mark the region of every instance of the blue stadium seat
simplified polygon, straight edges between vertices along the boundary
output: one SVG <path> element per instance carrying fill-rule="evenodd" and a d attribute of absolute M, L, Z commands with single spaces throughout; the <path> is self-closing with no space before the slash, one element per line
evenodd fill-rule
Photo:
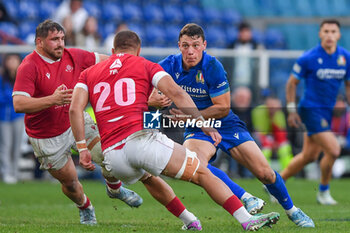
<path fill-rule="evenodd" d="M 178 38 L 180 30 L 181 30 L 182 26 L 178 25 L 167 25 L 165 28 L 165 35 L 166 45 L 170 47 L 177 47 Z"/>
<path fill-rule="evenodd" d="M 318 34 L 319 30 L 319 25 L 317 24 L 307 24 L 302 26 L 301 31 L 304 35 L 304 49 L 309 49 L 315 46 L 319 43 L 319 38 Z"/>
<path fill-rule="evenodd" d="M 265 31 L 265 35 L 264 44 L 267 50 L 268 49 L 285 49 L 286 44 L 285 39 L 283 34 L 280 30 L 272 28 L 270 28 Z"/>
<path fill-rule="evenodd" d="M 95 1 L 85 1 L 87 0 L 83 1 L 83 6 L 87 11 L 90 16 L 94 16 L 96 19 L 100 19 L 101 15 L 101 4 L 99 2 Z"/>
<path fill-rule="evenodd" d="M 203 13 L 201 8 L 199 7 L 194 6 L 190 5 L 186 5 L 188 6 L 184 6 L 183 9 L 185 23 L 194 23 L 201 24 L 202 20 Z"/>
<path fill-rule="evenodd" d="M 103 11 L 102 17 L 105 22 L 110 21 L 110 20 L 117 21 L 119 22 L 123 20 L 123 12 L 121 8 L 118 3 L 112 2 L 104 2 L 102 6 L 102 13 Z"/>
<path fill-rule="evenodd" d="M 342 36 L 339 42 L 339 46 L 340 45 L 344 47 L 349 50 L 350 50 L 350 39 L 349 41 L 350 35 L 350 29 L 349 27 L 345 27 L 341 29 Z"/>
<path fill-rule="evenodd" d="M 223 21 L 223 16 L 222 11 L 219 10 L 215 8 L 204 8 L 203 10 L 204 16 L 204 18 L 203 16 L 205 22 L 210 22 L 212 24 L 221 24 Z"/>
<path fill-rule="evenodd" d="M 287 49 L 298 50 L 303 50 L 307 48 L 305 48 L 304 37 L 304 33 L 299 29 L 303 26 L 299 24 L 284 24 L 280 26 L 283 31 L 286 39 L 287 45 Z"/>
<path fill-rule="evenodd" d="M 336 1 L 330 1 L 329 4 L 330 4 L 333 11 L 333 15 L 342 16 L 348 16 L 350 8 L 350 4 L 348 0 L 338 0 Z"/>
<path fill-rule="evenodd" d="M 180 7 L 176 5 L 171 4 L 167 4 L 163 6 L 164 17 L 165 21 L 166 21 L 169 23 L 183 23 L 184 17 L 184 15 Z"/>
<path fill-rule="evenodd" d="M 295 16 L 296 14 L 295 10 L 295 6 L 293 2 L 290 0 L 275 0 L 276 11 L 278 15 L 279 16 L 284 17 L 288 17 Z"/>
<path fill-rule="evenodd" d="M 6 8 L 6 9 L 11 17 L 16 18 L 18 17 L 18 14 L 19 4 L 17 0 L 13 0 L 11 1 L 2 1 L 2 2 Z"/>
<path fill-rule="evenodd" d="M 261 16 L 266 17 L 275 17 L 277 15 L 277 11 L 276 7 L 275 0 L 259 0 L 259 9 Z"/>
<path fill-rule="evenodd" d="M 164 47 L 166 44 L 165 34 L 166 34 L 164 29 L 161 25 L 157 24 L 149 24 L 146 26 L 145 33 L 146 44 L 147 46 L 156 47 Z"/>
<path fill-rule="evenodd" d="M 142 11 L 139 5 L 138 4 L 134 4 L 130 2 L 123 4 L 123 17 L 124 21 L 129 22 L 141 22 L 143 19 Z"/>
<path fill-rule="evenodd" d="M 0 22 L 0 30 L 1 30 L 9 35 L 13 36 L 18 37 L 19 35 L 18 29 L 16 25 L 12 23 L 6 22 Z"/>
<path fill-rule="evenodd" d="M 237 27 L 235 27 L 231 25 L 227 25 L 225 28 L 226 37 L 229 45 L 230 44 L 232 43 L 237 39 L 238 35 L 238 31 Z"/>
<path fill-rule="evenodd" d="M 19 30 L 19 37 L 25 42 L 30 34 L 34 34 L 35 35 L 36 28 L 38 24 L 38 22 L 36 21 L 25 21 L 21 23 L 18 28 Z"/>
<path fill-rule="evenodd" d="M 295 6 L 297 13 L 296 11 L 296 16 L 309 17 L 310 17 L 314 15 L 314 6 L 311 5 L 309 0 L 294 0 L 293 3 Z M 322 4 L 317 2 L 317 4 L 315 5 Z"/>
<path fill-rule="evenodd" d="M 264 42 L 264 33 L 261 31 L 257 29 L 254 29 L 253 27 L 252 32 L 252 36 L 254 40 L 260 44 L 263 44 Z"/>
<path fill-rule="evenodd" d="M 246 17 L 256 17 L 260 16 L 260 12 L 258 8 L 259 3 L 255 0 L 246 0 L 242 1 L 240 0 L 236 0 L 237 6 L 241 13 Z"/>
<path fill-rule="evenodd" d="M 157 23 L 161 23 L 164 19 L 164 17 L 162 9 L 159 4 L 148 4 L 143 6 L 143 10 L 144 14 L 143 14 L 145 22 Z"/>
<path fill-rule="evenodd" d="M 210 48 L 225 48 L 227 47 L 229 42 L 227 39 L 226 34 L 224 29 L 218 26 L 209 26 L 205 29 L 205 33 L 206 39 L 208 44 L 206 45 Z"/>
<path fill-rule="evenodd" d="M 18 16 L 21 20 L 25 20 L 29 19 L 34 20 L 40 20 L 39 17 L 39 2 L 35 0 L 34 1 L 28 0 L 21 0 L 19 4 L 19 7 Z"/>
<path fill-rule="evenodd" d="M 58 7 L 60 2 L 58 1 L 42 1 L 40 2 L 39 11 L 39 15 L 42 21 L 43 20 L 50 18 L 56 11 L 57 7 Z"/>
<path fill-rule="evenodd" d="M 137 33 L 139 36 L 142 42 L 142 44 L 143 46 L 147 44 L 143 43 L 145 42 L 145 32 L 144 25 L 137 23 L 128 23 L 128 28 L 133 31 Z"/>
<path fill-rule="evenodd" d="M 222 19 L 224 24 L 226 24 L 223 26 L 231 26 L 238 25 L 241 20 L 241 16 L 240 15 L 236 10 L 232 9 L 224 9 L 222 12 Z"/>
<path fill-rule="evenodd" d="M 100 35 L 105 39 L 108 36 L 113 33 L 115 33 L 116 28 L 116 24 L 112 21 L 108 22 L 102 24 L 99 24 L 99 31 Z"/>

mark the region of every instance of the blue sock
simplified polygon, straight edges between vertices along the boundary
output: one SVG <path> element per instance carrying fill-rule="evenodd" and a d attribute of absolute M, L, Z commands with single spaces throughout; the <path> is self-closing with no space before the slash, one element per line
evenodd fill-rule
<path fill-rule="evenodd" d="M 319 187 L 319 191 L 321 192 L 325 192 L 323 191 L 329 190 L 329 184 L 325 185 L 320 184 Z"/>
<path fill-rule="evenodd" d="M 237 184 L 231 180 L 229 176 L 226 173 L 219 169 L 209 164 L 208 164 L 207 168 L 216 176 L 224 182 L 239 199 L 241 198 L 246 191 Z"/>
<path fill-rule="evenodd" d="M 294 204 L 293 203 L 291 197 L 290 197 L 286 187 L 282 178 L 275 170 L 276 178 L 276 179 L 275 183 L 271 184 L 267 184 L 265 185 L 270 193 L 276 198 L 285 210 L 288 210 L 292 208 Z"/>

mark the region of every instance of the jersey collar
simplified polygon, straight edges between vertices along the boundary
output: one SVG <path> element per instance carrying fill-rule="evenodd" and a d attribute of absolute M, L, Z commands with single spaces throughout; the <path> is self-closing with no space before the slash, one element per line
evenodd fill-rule
<path fill-rule="evenodd" d="M 61 58 L 55 61 L 49 58 L 42 55 L 36 50 L 34 50 L 44 61 L 50 64 L 52 64 L 56 62 L 58 62 L 62 59 Z"/>
<path fill-rule="evenodd" d="M 322 44 L 317 45 L 320 47 L 318 47 L 319 51 L 321 51 L 324 55 L 332 57 L 335 56 L 337 56 L 339 50 L 339 46 L 337 44 L 335 52 L 332 54 L 328 54 L 325 50 L 321 45 Z"/>

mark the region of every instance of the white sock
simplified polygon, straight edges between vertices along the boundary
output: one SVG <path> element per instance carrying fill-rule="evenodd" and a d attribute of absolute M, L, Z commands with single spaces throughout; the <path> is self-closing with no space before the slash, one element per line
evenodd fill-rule
<path fill-rule="evenodd" d="M 294 212 L 298 210 L 293 204 L 293 207 L 291 209 L 287 210 L 284 211 L 286 212 L 288 216 L 291 216 Z"/>
<path fill-rule="evenodd" d="M 246 198 L 254 197 L 250 194 L 251 193 L 245 192 L 240 199 L 242 201 Z"/>
<path fill-rule="evenodd" d="M 241 224 L 246 222 L 253 216 L 249 214 L 246 209 L 243 206 L 241 207 L 233 213 L 233 217 L 238 220 Z"/>
<path fill-rule="evenodd" d="M 179 215 L 179 217 L 183 222 L 186 226 L 192 222 L 193 221 L 197 219 L 195 215 L 190 212 L 186 209 Z"/>

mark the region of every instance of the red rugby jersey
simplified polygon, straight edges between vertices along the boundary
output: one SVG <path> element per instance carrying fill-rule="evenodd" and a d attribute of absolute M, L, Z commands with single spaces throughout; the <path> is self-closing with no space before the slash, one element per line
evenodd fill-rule
<path fill-rule="evenodd" d="M 107 60 L 89 68 L 82 73 L 79 79 L 77 86 L 83 88 L 89 92 L 89 100 L 94 110 L 101 138 L 102 151 L 122 140 L 133 133 L 143 129 L 143 112 L 148 110 L 148 98 L 154 86 L 156 86 L 159 80 L 167 74 L 159 64 L 146 60 L 145 58 L 128 54 L 114 54 Z"/>
<path fill-rule="evenodd" d="M 98 60 L 98 55 L 81 49 L 72 48 L 70 49 L 64 49 L 62 58 L 57 61 L 53 61 L 40 55 L 35 51 L 25 57 L 18 69 L 15 83 L 13 91 L 13 95 L 23 95 L 36 98 L 52 95 L 59 85 L 64 84 L 67 89 L 73 89 L 78 80 L 80 73 L 85 69 L 95 64 Z M 35 113 L 25 114 L 25 120 L 26 132 L 30 137 L 39 138 L 48 138 L 57 136 L 63 133 L 70 127 L 69 116 L 69 104 L 61 106 L 53 106 Z"/>

